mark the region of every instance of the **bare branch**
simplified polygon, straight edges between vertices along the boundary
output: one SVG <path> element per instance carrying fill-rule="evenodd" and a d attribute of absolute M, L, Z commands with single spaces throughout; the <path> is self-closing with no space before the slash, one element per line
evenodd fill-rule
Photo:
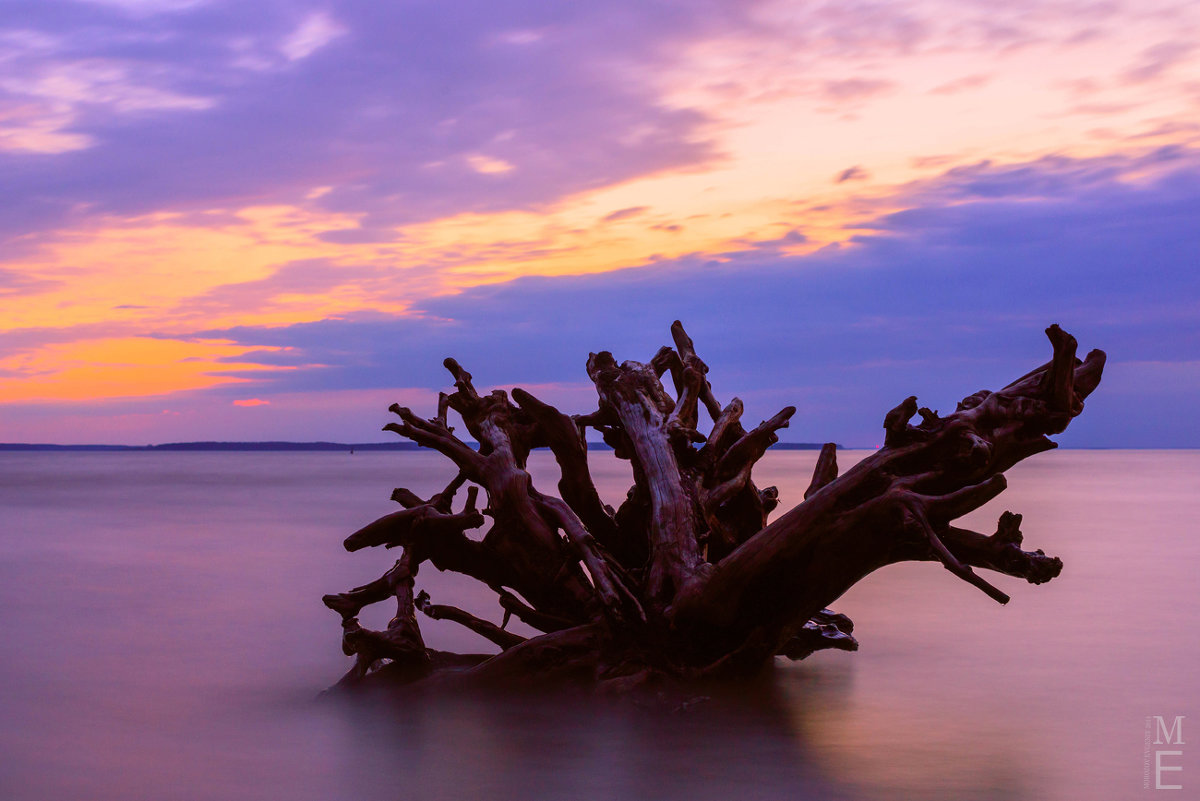
<path fill-rule="evenodd" d="M 635 594 L 629 589 L 627 580 L 621 575 L 620 568 L 606 558 L 600 546 L 566 503 L 556 498 L 543 496 L 539 499 L 545 512 L 556 520 L 583 561 L 590 575 L 598 597 L 606 612 L 620 619 L 628 617 L 644 622 L 647 618 Z"/>
<path fill-rule="evenodd" d="M 434 620 L 444 619 L 458 623 L 492 642 L 503 649 L 507 649 L 524 642 L 525 638 L 507 631 L 496 625 L 453 606 L 431 604 L 429 594 L 423 591 L 415 599 L 415 607 Z"/>
<path fill-rule="evenodd" d="M 838 467 L 836 457 L 836 445 L 832 443 L 824 443 L 815 466 L 812 480 L 803 497 L 806 499 L 836 479 L 838 475 Z"/>
<path fill-rule="evenodd" d="M 910 502 L 908 511 L 911 516 L 907 522 L 927 539 L 936 558 L 953 574 L 982 590 L 987 595 L 1002 604 L 1008 604 L 1010 597 L 973 572 L 970 567 L 957 559 L 944 544 L 933 527 L 919 502 Z"/>

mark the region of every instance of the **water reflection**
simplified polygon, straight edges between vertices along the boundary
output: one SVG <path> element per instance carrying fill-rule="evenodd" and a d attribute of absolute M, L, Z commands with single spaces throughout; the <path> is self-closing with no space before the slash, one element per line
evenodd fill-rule
<path fill-rule="evenodd" d="M 374 797 L 401 789 L 427 798 L 550 799 L 1001 799 L 1013 800 L 1043 798 L 1031 786 L 1028 753 L 1021 733 L 983 726 L 964 715 L 957 725 L 945 726 L 944 710 L 922 710 L 900 700 L 865 710 L 854 703 L 853 665 L 784 666 L 756 681 L 706 689 L 710 699 L 680 709 L 675 702 L 644 703 L 570 695 L 376 693 L 323 699 L 321 710 L 339 723 L 343 764 L 336 766 L 346 797 Z"/>
<path fill-rule="evenodd" d="M 799 734 L 831 779 L 855 789 L 858 797 L 882 799 L 1032 799 L 1046 797 L 1033 786 L 1037 771 L 1025 732 L 976 715 L 971 709 L 903 697 L 863 698 L 850 692 L 833 692 L 826 682 L 810 688 L 782 676 L 778 682 L 784 708 L 794 717 Z"/>
<path fill-rule="evenodd" d="M 832 799 L 860 797 L 824 774 L 819 753 L 807 744 L 806 711 L 782 692 L 779 676 L 764 679 L 713 692 L 709 700 L 679 709 L 675 702 L 638 703 L 573 695 L 377 694 L 367 698 L 341 697 L 326 702 L 345 728 L 347 763 L 341 773 L 354 778 L 348 794 L 358 797 L 397 787 L 435 798 L 546 799 L 757 799 L 761 798 Z M 824 696 L 850 690 L 846 678 L 817 678 Z M 813 683 L 793 675 L 782 675 L 783 684 Z"/>
<path fill-rule="evenodd" d="M 1142 728 L 1145 715 L 1197 715 L 1193 667 L 1200 659 L 1200 590 L 1192 575 L 1200 554 L 1200 454 L 1193 452 L 1046 453 L 1009 472 L 1010 489 L 972 522 L 985 529 L 1004 508 L 1025 512 L 1028 543 L 1064 557 L 1064 575 L 1042 588 L 998 580 L 1015 598 L 1003 608 L 929 563 L 889 567 L 856 586 L 834 607 L 854 618 L 861 651 L 821 653 L 799 665 L 782 664 L 767 680 L 723 691 L 685 713 L 566 697 L 374 696 L 317 702 L 314 695 L 345 670 L 336 622 L 318 598 L 382 574 L 394 555 L 341 552 L 337 542 L 352 528 L 388 510 L 387 493 L 397 484 L 425 493 L 444 484 L 444 464 L 430 454 L 0 454 L 0 639 L 0 798 L 13 801 L 128 801 L 420 799 L 994 799 L 1064 801 L 1142 797 Z M 783 451 L 760 463 L 761 483 L 779 484 L 785 507 L 798 500 L 816 454 Z M 433 596 L 498 620 L 494 596 L 475 585 L 429 569 L 420 580 Z M 442 620 L 425 629 L 430 646 L 462 651 L 479 649 L 477 637 Z M 629 468 L 601 453 L 595 475 L 606 499 L 621 498 Z M 547 487 L 556 480 L 550 458 L 535 453 L 533 471 Z M 1183 760 L 1185 788 L 1200 768 L 1189 750 Z"/>

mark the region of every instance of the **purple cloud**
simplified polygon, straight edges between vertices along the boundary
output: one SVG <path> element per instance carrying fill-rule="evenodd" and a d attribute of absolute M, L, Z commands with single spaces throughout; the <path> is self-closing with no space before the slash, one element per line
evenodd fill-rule
<path fill-rule="evenodd" d="M 0 107 L 10 148 L 0 153 L 0 172 L 8 200 L 0 211 L 0 237 L 76 225 L 95 215 L 168 211 L 196 213 L 254 203 L 296 203 L 360 216 L 361 231 L 325 231 L 323 242 L 354 243 L 385 241 L 394 225 L 462 212 L 536 208 L 567 195 L 675 167 L 696 167 L 719 159 L 705 111 L 662 102 L 655 77 L 670 72 L 695 42 L 796 53 L 847 71 L 844 79 L 812 78 L 811 91 L 837 104 L 865 100 L 895 88 L 885 77 L 861 73 L 877 59 L 940 52 L 996 53 L 1046 35 L 1070 41 L 1083 19 L 1096 26 L 1121 11 L 1111 4 L 1048 3 L 1034 18 L 1024 5 L 964 4 L 825 3 L 789 9 L 783 19 L 763 3 L 728 0 L 611 0 L 602 4 L 474 1 L 450 4 L 189 2 L 185 0 L 91 2 L 11 0 L 0 15 Z M 1147 52 L 1130 74 L 1151 77 L 1182 56 L 1181 45 L 1168 42 Z"/>
<path fill-rule="evenodd" d="M 1195 43 L 1188 41 L 1166 41 L 1145 49 L 1140 55 L 1138 62 L 1127 70 L 1123 77 L 1128 83 L 1143 83 L 1156 79 L 1172 67 L 1184 60 L 1196 49 Z"/>
<path fill-rule="evenodd" d="M 617 210 L 605 216 L 602 221 L 605 222 L 613 222 L 637 216 L 647 211 L 650 208 L 646 206 L 636 206 Z"/>
<path fill-rule="evenodd" d="M 836 101 L 859 101 L 891 91 L 896 86 L 892 82 L 880 79 L 850 78 L 851 79 L 833 80 L 825 82 L 822 86 L 822 94 L 826 99 Z"/>
<path fill-rule="evenodd" d="M 0 28 L 11 45 L 0 107 L 33 109 L 42 139 L 28 135 L 29 148 L 0 153 L 0 170 L 9 200 L 0 214 L 0 233 L 21 233 L 71 224 L 85 214 L 188 210 L 261 202 L 307 202 L 322 209 L 364 214 L 367 230 L 456 212 L 532 207 L 570 193 L 674 166 L 698 164 L 716 155 L 700 133 L 701 113 L 662 106 L 648 83 L 626 80 L 628 73 L 652 72 L 675 44 L 737 22 L 747 11 L 737 3 L 630 3 L 624 4 L 467 3 L 454 5 L 345 4 L 332 9 L 310 4 L 195 4 L 146 15 L 94 4 L 15 2 L 5 8 L 21 28 Z M 304 195 L 321 186 L 333 187 L 322 196 L 305 201 Z M 335 242 L 355 235 L 329 232 Z"/>
<path fill-rule="evenodd" d="M 335 264 L 326 259 L 307 259 L 284 264 L 267 277 L 257 280 L 223 285 L 197 297 L 188 300 L 182 305 L 188 314 L 200 317 L 216 312 L 253 308 L 270 308 L 279 295 L 303 295 L 314 296 L 325 295 L 340 287 L 351 285 L 368 291 L 380 283 L 386 271 L 375 266 L 345 266 Z"/>
<path fill-rule="evenodd" d="M 947 95 L 954 94 L 987 85 L 992 79 L 990 75 L 976 74 L 955 79 L 939 85 L 929 91 L 930 94 L 941 95 Z"/>
<path fill-rule="evenodd" d="M 57 282 L 46 279 L 34 278 L 15 270 L 0 268 L 0 297 L 25 295 L 45 291 L 55 286 Z"/>
<path fill-rule="evenodd" d="M 399 386 L 443 387 L 440 358 L 453 354 L 485 384 L 580 382 L 587 351 L 611 348 L 619 358 L 647 359 L 664 339 L 670 319 L 684 319 L 708 363 L 719 397 L 741 392 L 751 416 L 768 416 L 784 403 L 799 401 L 803 410 L 790 436 L 873 445 L 882 412 L 910 393 L 934 408 L 949 409 L 964 394 L 1014 378 L 1043 347 L 1041 328 L 1058 321 L 1088 347 L 1104 347 L 1113 359 L 1106 392 L 1091 399 L 1091 420 L 1068 440 L 1078 445 L 1200 446 L 1200 425 L 1191 411 L 1200 401 L 1200 382 L 1142 383 L 1136 375 L 1185 375 L 1200 358 L 1200 274 L 1194 269 L 1200 253 L 1200 161 L 1195 154 L 1162 154 L 1139 161 L 1051 159 L 1005 168 L 977 165 L 910 188 L 911 209 L 876 220 L 874 231 L 851 244 L 800 257 L 783 256 L 775 249 L 749 249 L 721 263 L 692 258 L 606 274 L 567 278 L 527 278 L 424 301 L 421 318 L 364 315 L 280 328 L 240 328 L 197 333 L 254 346 L 292 346 L 292 363 L 328 365 L 269 376 L 233 373 L 258 380 L 254 393 Z M 1159 163 L 1171 165 L 1150 183 L 1132 183 L 1127 176 Z M 261 362 L 277 364 L 279 356 L 265 353 Z M 1144 410 L 1154 410 L 1158 423 L 1147 422 Z"/>
<path fill-rule="evenodd" d="M 835 183 L 843 183 L 856 180 L 864 180 L 869 178 L 869 172 L 859 165 L 855 165 L 840 172 L 835 179 Z"/>

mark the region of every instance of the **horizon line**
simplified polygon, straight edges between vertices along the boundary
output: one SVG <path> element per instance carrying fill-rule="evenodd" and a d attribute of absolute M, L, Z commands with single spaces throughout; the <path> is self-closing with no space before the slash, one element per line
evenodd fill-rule
<path fill-rule="evenodd" d="M 384 442 L 339 442 L 322 440 L 308 441 L 275 440 L 251 441 L 199 440 L 139 445 L 126 444 L 52 443 L 0 443 L 0 452 L 23 452 L 72 451 L 79 452 L 184 451 L 341 451 L 345 450 L 384 451 L 407 451 L 432 450 L 408 441 Z M 1058 450 L 1199 450 L 1196 446 L 1183 445 L 1150 447 L 1144 446 L 1119 446 L 1059 445 Z M 825 443 L 780 441 L 769 447 L 775 450 L 820 450 Z M 845 445 L 833 442 L 839 451 L 878 450 L 875 446 Z M 614 450 L 602 441 L 587 440 L 588 450 Z M 478 442 L 466 441 L 467 445 L 478 449 Z M 533 450 L 549 450 L 545 446 Z"/>
<path fill-rule="evenodd" d="M 209 440 L 200 440 L 141 445 L 124 444 L 52 443 L 0 443 L 0 451 L 78 450 L 109 451 L 188 450 L 313 450 L 317 451 L 354 449 L 373 450 L 430 450 L 410 441 L 349 443 L 322 440 L 308 441 L 269 440 L 262 441 Z M 825 443 L 796 442 L 778 442 L 772 447 L 788 450 L 820 450 Z M 612 450 L 611 446 L 601 441 L 587 440 L 588 449 Z M 465 441 L 468 446 L 478 448 L 479 442 Z M 837 443 L 833 443 L 841 450 L 848 449 Z M 538 447 L 533 450 L 544 450 L 549 448 Z M 862 448 L 848 448 L 855 451 Z"/>

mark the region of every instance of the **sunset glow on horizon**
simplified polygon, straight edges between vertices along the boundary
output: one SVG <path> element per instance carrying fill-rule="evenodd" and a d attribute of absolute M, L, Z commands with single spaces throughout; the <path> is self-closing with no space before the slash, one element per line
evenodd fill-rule
<path fill-rule="evenodd" d="M 378 439 L 377 408 L 350 403 L 331 416 L 333 399 L 437 391 L 441 358 L 454 354 L 487 383 L 556 385 L 548 400 L 577 401 L 588 349 L 612 348 L 619 358 L 649 359 L 677 316 L 690 326 L 721 398 L 738 391 L 756 415 L 793 402 L 802 410 L 792 438 L 870 444 L 885 410 L 907 394 L 962 396 L 1041 355 L 1040 330 L 1055 321 L 1111 355 L 1112 396 L 1076 440 L 1085 445 L 1200 445 L 1200 429 L 1177 418 L 1200 398 L 1200 7 L 1171 2 L 815 2 L 391 5 L 84 0 L 10 4 L 0 19 L 0 158 L 8 196 L 0 223 L 0 442 L 112 442 L 205 439 Z M 1176 422 L 1128 421 L 1135 407 Z"/>

